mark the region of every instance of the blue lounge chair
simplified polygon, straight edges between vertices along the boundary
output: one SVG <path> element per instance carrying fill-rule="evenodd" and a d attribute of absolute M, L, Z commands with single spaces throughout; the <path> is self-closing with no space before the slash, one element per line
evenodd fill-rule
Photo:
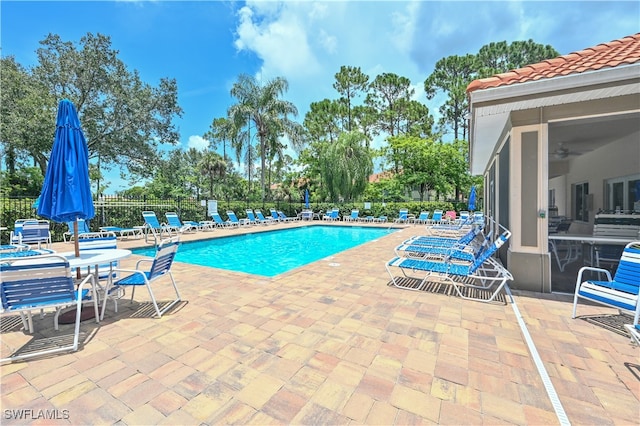
<path fill-rule="evenodd" d="M 428 211 L 421 211 L 418 217 L 416 218 L 410 218 L 409 221 L 411 223 L 419 223 L 424 224 L 428 222 L 430 212 Z"/>
<path fill-rule="evenodd" d="M 444 220 L 443 214 L 444 216 L 444 214 L 443 210 L 437 209 L 436 210 L 435 209 L 431 218 L 427 220 L 426 224 L 429 226 L 430 225 L 442 224 Z"/>
<path fill-rule="evenodd" d="M 253 210 L 249 209 L 246 209 L 247 221 L 248 219 L 249 224 L 256 225 L 266 225 L 270 224 L 264 219 L 264 216 L 262 216 L 262 220 L 255 214 Z"/>
<path fill-rule="evenodd" d="M 324 214 L 322 219 L 324 220 L 331 221 L 335 221 L 339 220 L 339 209 L 335 208 L 333 208 Z"/>
<path fill-rule="evenodd" d="M 400 209 L 398 218 L 394 219 L 394 223 L 407 223 L 408 219 L 409 219 L 408 214 L 408 209 Z"/>
<path fill-rule="evenodd" d="M 430 280 L 441 282 L 452 285 L 455 291 L 461 298 L 485 302 L 493 301 L 508 281 L 513 280 L 512 274 L 495 259 L 491 257 L 508 239 L 511 233 L 506 229 L 493 243 L 475 257 L 472 262 L 444 261 L 427 260 L 397 256 L 390 260 L 385 266 L 391 278 L 391 284 L 399 288 L 414 290 L 424 290 Z M 485 297 L 474 297 L 475 291 L 468 295 L 462 291 L 466 288 L 488 291 L 494 289 Z M 391 269 L 395 267 L 400 269 L 405 278 L 418 278 L 418 283 L 403 279 L 394 276 Z M 415 276 L 418 272 L 422 276 Z"/>
<path fill-rule="evenodd" d="M 144 259 L 137 262 L 135 270 L 119 269 L 114 270 L 115 273 L 127 273 L 131 274 L 113 281 L 109 280 L 105 289 L 105 299 L 102 308 L 101 318 L 104 317 L 108 296 L 114 293 L 114 289 L 129 287 L 131 288 L 131 300 L 133 301 L 136 287 L 145 286 L 148 291 L 153 305 L 158 318 L 164 313 L 176 304 L 182 300 L 176 283 L 171 270 L 174 259 L 180 243 L 179 237 L 175 236 L 174 237 L 161 241 L 157 247 L 154 259 Z M 151 284 L 166 276 L 168 276 L 171 281 L 174 290 L 176 294 L 176 298 L 164 306 L 160 309 L 154 295 Z M 151 263 L 149 270 L 141 269 L 141 265 Z"/>
<path fill-rule="evenodd" d="M 475 238 L 471 241 L 466 241 L 466 239 L 460 239 L 460 241 L 453 244 L 443 244 L 439 242 L 435 242 L 432 244 L 428 243 L 423 240 L 417 240 L 402 244 L 398 246 L 394 250 L 397 256 L 411 257 L 416 258 L 440 260 L 459 260 L 471 262 L 485 250 L 490 242 L 489 237 L 483 238 Z"/>
<path fill-rule="evenodd" d="M 431 235 L 435 235 L 453 237 L 459 236 L 466 232 L 473 227 L 477 228 L 481 228 L 481 225 L 474 224 L 473 220 L 470 216 L 466 221 L 461 221 L 457 220 L 453 222 L 440 221 L 439 223 L 435 223 L 427 225 L 427 229 Z"/>
<path fill-rule="evenodd" d="M 271 208 L 270 211 L 271 216 L 274 222 L 279 222 L 283 221 L 279 216 L 277 211 L 275 209 Z"/>
<path fill-rule="evenodd" d="M 259 223 L 256 218 L 253 212 L 253 210 L 249 209 L 247 209 L 245 210 L 246 218 L 247 219 L 249 224 L 253 225 L 257 225 Z"/>
<path fill-rule="evenodd" d="M 5 245 L 0 245 L 0 254 L 11 253 L 15 253 L 29 250 L 29 246 L 25 244 L 3 244 Z"/>
<path fill-rule="evenodd" d="M 201 228 L 200 223 L 192 221 L 186 221 L 182 222 L 176 212 L 166 212 L 165 215 L 168 221 L 167 225 L 171 227 L 176 230 L 180 233 L 192 231 L 196 231 Z"/>
<path fill-rule="evenodd" d="M 352 209 L 351 212 L 351 214 L 347 216 L 343 216 L 343 221 L 358 221 L 359 217 L 359 210 L 357 209 Z"/>
<path fill-rule="evenodd" d="M 428 236 L 415 236 L 404 241 L 403 244 L 410 245 L 425 245 L 447 247 L 455 245 L 466 245 L 472 242 L 478 235 L 482 233 L 482 228 L 478 227 L 472 227 L 463 235 L 459 237 Z"/>
<path fill-rule="evenodd" d="M 299 219 L 296 217 L 289 217 L 284 214 L 283 211 L 277 211 L 278 216 L 282 222 L 283 221 L 287 222 L 290 221 L 295 221 Z"/>
<path fill-rule="evenodd" d="M 218 212 L 213 212 L 211 216 L 215 225 L 215 227 L 219 227 L 223 228 L 228 227 L 235 227 L 239 226 L 239 223 L 235 223 L 230 220 L 224 221 Z"/>
<path fill-rule="evenodd" d="M 83 219 L 77 219 L 78 227 L 78 235 L 91 232 L 90 227 L 88 222 Z M 67 222 L 68 230 L 63 233 L 63 241 L 67 243 L 67 236 L 69 239 L 69 241 L 72 241 L 74 234 L 74 221 Z"/>
<path fill-rule="evenodd" d="M 275 222 L 270 218 L 266 218 L 261 211 L 262 210 L 256 209 L 255 212 L 257 219 L 260 223 L 268 224 L 272 224 Z"/>
<path fill-rule="evenodd" d="M 112 232 L 118 235 L 122 238 L 126 238 L 130 236 L 138 238 L 142 236 L 144 227 L 130 228 L 124 228 L 113 226 L 104 226 L 99 228 L 101 232 Z"/>
<path fill-rule="evenodd" d="M 230 210 L 226 212 L 230 222 L 236 226 L 246 225 L 250 224 L 250 223 L 249 219 L 238 219 L 234 211 Z"/>
<path fill-rule="evenodd" d="M 95 284 L 93 275 L 88 275 L 76 287 L 69 263 L 63 256 L 55 255 L 37 256 L 33 260 L 24 258 L 6 259 L 0 265 L 0 292 L 3 313 L 19 313 L 26 329 L 33 334 L 33 323 L 31 314 L 33 310 L 55 309 L 54 326 L 58 331 L 58 316 L 61 308 L 76 304 L 76 313 L 73 340 L 71 344 L 64 344 L 65 339 L 58 339 L 63 345 L 53 347 L 49 345 L 31 345 L 32 350 L 22 351 L 18 350 L 9 357 L 1 359 L 0 363 L 68 351 L 76 351 L 78 347 L 83 296 L 92 293 L 96 318 L 98 320 L 98 307 L 95 295 Z"/>
<path fill-rule="evenodd" d="M 157 243 L 164 237 L 162 236 L 171 237 L 172 233 L 175 228 L 164 224 L 160 224 L 154 211 L 143 211 L 142 214 L 145 222 L 145 226 L 148 232 L 145 235 L 145 241 L 148 242 L 148 235 L 151 234 L 154 238 L 154 242 Z"/>
<path fill-rule="evenodd" d="M 469 221 L 470 217 L 470 213 L 467 211 L 460 211 L 459 214 L 458 222 L 463 223 L 465 223 Z"/>

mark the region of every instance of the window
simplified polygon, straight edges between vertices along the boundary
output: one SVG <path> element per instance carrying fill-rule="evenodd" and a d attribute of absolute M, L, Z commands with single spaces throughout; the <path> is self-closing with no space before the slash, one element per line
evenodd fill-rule
<path fill-rule="evenodd" d="M 604 209 L 610 211 L 620 211 L 628 213 L 635 211 L 640 211 L 640 175 L 629 176 L 611 179 L 605 181 L 605 196 Z"/>
<path fill-rule="evenodd" d="M 575 185 L 574 214 L 575 220 L 580 221 L 589 222 L 588 207 L 588 199 L 589 191 L 588 182 L 583 183 Z"/>
<path fill-rule="evenodd" d="M 548 192 L 548 206 L 551 207 L 556 207 L 556 203 L 555 205 L 556 199 L 556 189 L 550 189 Z"/>
<path fill-rule="evenodd" d="M 640 212 L 640 178 L 632 180 L 628 181 L 628 192 L 627 190 L 628 198 L 628 206 L 630 211 Z"/>

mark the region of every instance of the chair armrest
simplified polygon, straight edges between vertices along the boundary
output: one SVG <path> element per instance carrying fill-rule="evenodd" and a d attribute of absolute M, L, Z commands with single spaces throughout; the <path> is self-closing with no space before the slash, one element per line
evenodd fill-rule
<path fill-rule="evenodd" d="M 579 289 L 580 285 L 582 282 L 582 276 L 584 272 L 589 271 L 597 272 L 601 273 L 605 273 L 606 277 L 607 277 L 607 281 L 612 281 L 611 275 L 610 271 L 606 269 L 588 266 L 585 266 L 579 269 L 576 282 L 576 293 Z"/>
<path fill-rule="evenodd" d="M 89 281 L 91 281 L 95 282 L 95 278 L 93 273 L 88 273 L 90 274 L 87 274 L 77 286 L 79 288 L 81 287 Z"/>
<path fill-rule="evenodd" d="M 136 262 L 136 269 L 134 270 L 129 270 L 132 271 L 138 271 L 139 269 L 139 265 L 146 262 L 153 262 L 154 259 L 142 259 Z"/>
<path fill-rule="evenodd" d="M 118 272 L 119 273 L 138 274 L 142 275 L 143 276 L 145 281 L 147 281 L 147 279 L 145 273 L 146 271 L 138 269 L 121 269 L 117 268 L 119 269 L 112 269 L 113 274 L 114 273 Z"/>
<path fill-rule="evenodd" d="M 92 297 L 96 297 L 97 295 L 95 293 L 96 288 L 96 284 L 95 277 L 93 273 L 88 273 L 76 287 L 78 294 L 78 298 L 82 299 L 82 289 L 89 281 L 92 293 Z"/>

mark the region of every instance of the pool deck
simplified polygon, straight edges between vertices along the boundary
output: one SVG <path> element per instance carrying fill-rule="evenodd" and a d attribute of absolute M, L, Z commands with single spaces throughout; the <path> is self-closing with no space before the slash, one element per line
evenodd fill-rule
<path fill-rule="evenodd" d="M 613 309 L 581 303 L 577 319 L 571 319 L 572 296 L 512 291 L 516 309 L 506 293 L 499 303 L 479 303 L 436 291 L 414 292 L 391 287 L 384 265 L 398 243 L 424 229 L 420 226 L 406 226 L 400 231 L 270 279 L 176 262 L 172 267 L 184 302 L 159 319 L 151 317 L 146 290 L 138 290 L 133 304 L 121 299 L 117 314 L 110 302 L 103 322 L 83 321 L 79 351 L 1 366 L 1 424 L 261 424 L 546 424 L 586 424 L 609 425 L 637 424 L 640 417 L 640 351 L 620 331 L 619 322 L 626 319 Z M 2 317 L 2 356 L 7 355 L 30 340 L 11 317 Z M 307 224 L 303 223 L 183 234 L 182 241 Z M 61 325 L 59 332 L 53 331 L 51 315 L 35 319 L 37 339 L 71 333 L 73 325 Z M 566 419 L 558 415 L 535 361 L 538 355 Z M 165 301 L 172 295 L 169 282 L 157 281 L 154 286 L 158 300 Z M 144 240 L 119 240 L 119 249 L 144 245 Z M 70 251 L 72 244 L 56 243 L 54 249 Z M 122 267 L 133 267 L 138 256 L 124 260 Z M 535 354 L 528 348 L 527 334 L 535 346 Z M 518 312 L 527 330 L 526 334 L 518 323 Z"/>

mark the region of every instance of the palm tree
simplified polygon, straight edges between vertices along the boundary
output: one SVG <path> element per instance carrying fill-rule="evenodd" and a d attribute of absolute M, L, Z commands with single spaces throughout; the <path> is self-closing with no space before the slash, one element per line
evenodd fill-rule
<path fill-rule="evenodd" d="M 238 99 L 238 104 L 232 105 L 228 111 L 228 115 L 234 123 L 247 125 L 247 147 L 250 152 L 250 127 L 254 126 L 259 144 L 259 154 L 261 158 L 261 191 L 263 203 L 265 198 L 265 167 L 268 153 L 270 150 L 268 145 L 285 134 L 297 149 L 301 143 L 303 131 L 302 125 L 291 120 L 288 116 L 297 116 L 298 111 L 294 104 L 279 98 L 288 88 L 288 81 L 280 76 L 262 85 L 253 77 L 241 74 L 231 90 L 231 95 Z"/>
<path fill-rule="evenodd" d="M 227 140 L 232 142 L 237 133 L 230 118 L 220 117 L 219 118 L 215 118 L 210 126 L 210 130 L 204 135 L 205 138 L 211 140 L 212 148 L 217 148 L 219 143 L 222 143 L 223 153 L 223 158 L 227 160 L 226 146 L 227 148 Z"/>
<path fill-rule="evenodd" d="M 209 196 L 214 197 L 214 185 L 216 178 L 223 178 L 226 174 L 226 161 L 217 153 L 213 151 L 208 151 L 203 157 L 200 162 L 200 167 L 202 174 L 209 180 Z"/>

